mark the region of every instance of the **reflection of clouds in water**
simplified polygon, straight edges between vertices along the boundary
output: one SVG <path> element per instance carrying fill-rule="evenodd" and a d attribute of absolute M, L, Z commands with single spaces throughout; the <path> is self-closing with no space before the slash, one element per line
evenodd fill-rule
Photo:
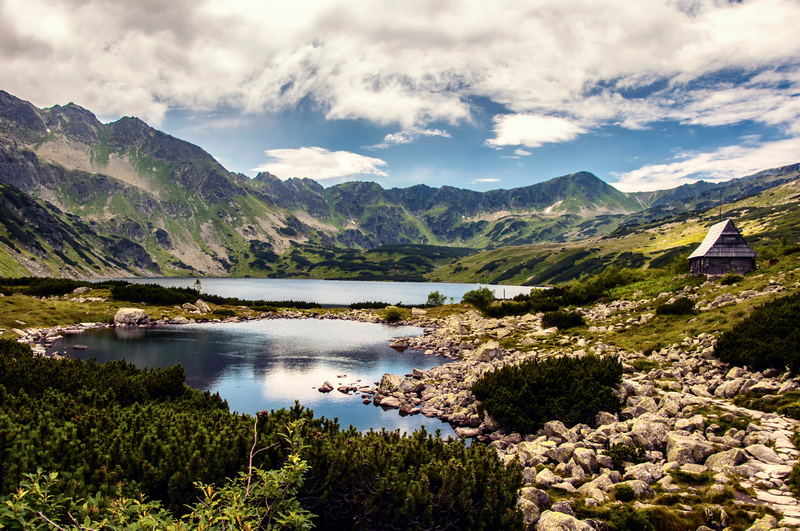
<path fill-rule="evenodd" d="M 440 426 L 440 421 L 419 416 L 402 418 L 396 410 L 387 411 L 362 404 L 360 394 L 345 395 L 335 390 L 324 395 L 315 388 L 330 380 L 335 388 L 342 384 L 373 385 L 387 372 L 398 374 L 410 373 L 413 367 L 425 369 L 443 363 L 441 358 L 426 357 L 417 351 L 396 352 L 388 347 L 388 338 L 406 335 L 419 335 L 423 330 L 412 327 L 393 327 L 357 322 L 328 320 L 273 320 L 242 323 L 195 324 L 157 328 L 111 329 L 65 338 L 58 348 L 65 349 L 76 343 L 91 345 L 89 351 L 76 351 L 77 357 L 96 357 L 101 361 L 125 358 L 139 367 L 166 367 L 180 362 L 186 368 L 186 383 L 196 388 L 219 392 L 234 412 L 246 413 L 290 407 L 297 401 L 313 410 L 317 416 L 338 417 L 344 427 L 352 425 L 363 431 L 375 426 L 412 431 L 421 425 Z M 449 426 L 443 425 L 443 432 L 453 433 Z M 345 373 L 347 378 L 336 378 Z"/>

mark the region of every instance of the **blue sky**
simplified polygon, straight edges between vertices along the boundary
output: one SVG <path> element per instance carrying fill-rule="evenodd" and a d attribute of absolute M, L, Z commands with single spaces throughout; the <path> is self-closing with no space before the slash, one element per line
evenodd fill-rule
<path fill-rule="evenodd" d="M 721 181 L 800 161 L 800 3 L 796 0 L 645 0 L 623 3 L 616 0 L 460 1 L 326 1 L 136 0 L 0 0 L 0 88 L 42 107 L 73 102 L 94 111 L 103 122 L 132 114 L 169 133 L 202 146 L 229 169 L 251 176 L 266 170 L 282 178 L 311 177 L 326 186 L 350 180 L 373 180 L 388 188 L 423 184 L 484 190 L 524 186 L 576 171 L 590 171 L 624 191 L 664 189 L 700 179 Z"/>

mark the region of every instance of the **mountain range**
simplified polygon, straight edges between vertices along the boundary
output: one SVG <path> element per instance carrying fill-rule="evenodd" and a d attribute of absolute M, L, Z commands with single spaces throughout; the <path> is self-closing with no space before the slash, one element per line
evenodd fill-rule
<path fill-rule="evenodd" d="M 416 278 L 435 267 L 482 250 L 541 243 L 559 244 L 606 236 L 627 225 L 646 222 L 743 198 L 798 178 L 800 168 L 797 164 L 718 184 L 702 182 L 657 192 L 623 193 L 584 170 L 521 188 L 480 192 L 446 186 L 437 189 L 425 185 L 387 189 L 373 182 L 349 182 L 326 188 L 308 178 L 281 179 L 264 171 L 253 178 L 228 171 L 202 148 L 156 130 L 137 118 L 127 117 L 104 125 L 88 110 L 71 103 L 42 109 L 0 90 L 0 274 L 5 276 L 42 275 L 81 277 L 149 275 L 319 276 L 352 278 L 356 273 L 373 278 Z"/>

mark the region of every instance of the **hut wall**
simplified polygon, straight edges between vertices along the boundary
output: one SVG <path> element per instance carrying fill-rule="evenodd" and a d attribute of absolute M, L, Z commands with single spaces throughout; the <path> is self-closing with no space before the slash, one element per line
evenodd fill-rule
<path fill-rule="evenodd" d="M 743 275 L 755 268 L 755 260 L 751 258 L 739 257 L 741 258 L 708 258 L 703 257 L 690 259 L 690 267 L 692 274 L 721 275 L 731 272 Z"/>

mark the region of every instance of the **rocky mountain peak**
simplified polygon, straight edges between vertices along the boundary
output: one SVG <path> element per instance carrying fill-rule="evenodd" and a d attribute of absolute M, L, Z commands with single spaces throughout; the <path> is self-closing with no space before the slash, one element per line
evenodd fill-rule
<path fill-rule="evenodd" d="M 0 89 L 0 134 L 27 143 L 32 144 L 48 134 L 46 124 L 37 108 L 29 102 L 20 99 Z"/>
<path fill-rule="evenodd" d="M 104 127 L 92 112 L 74 103 L 70 103 L 64 106 L 57 105 L 43 110 L 42 114 L 46 122 L 47 127 L 52 131 L 57 131 L 67 136 L 87 144 L 91 144 L 99 142 L 102 138 Z"/>

